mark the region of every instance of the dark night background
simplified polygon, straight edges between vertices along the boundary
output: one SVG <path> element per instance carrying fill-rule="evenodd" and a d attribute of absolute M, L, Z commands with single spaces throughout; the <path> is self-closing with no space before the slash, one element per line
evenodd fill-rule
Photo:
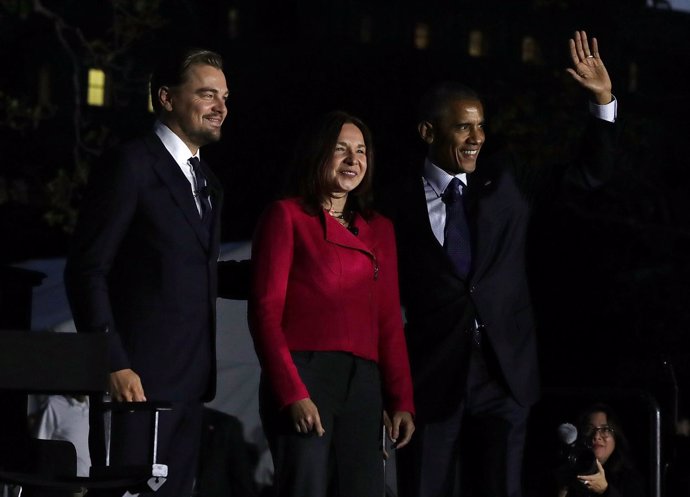
<path fill-rule="evenodd" d="M 362 117 L 372 129 L 376 146 L 377 184 L 382 185 L 400 171 L 420 165 L 425 152 L 416 134 L 415 107 L 421 92 L 439 80 L 456 79 L 480 90 L 486 100 L 487 144 L 482 154 L 508 146 L 526 162 L 519 172 L 529 181 L 573 154 L 586 116 L 586 97 L 564 70 L 569 64 L 567 40 L 578 28 L 599 39 L 602 57 L 612 77 L 624 129 L 617 174 L 603 190 L 566 202 L 556 200 L 537 212 L 533 224 L 530 263 L 539 327 L 544 385 L 548 388 L 638 388 L 655 392 L 664 406 L 672 369 L 679 384 L 681 415 L 689 416 L 690 358 L 688 283 L 690 276 L 690 162 L 687 151 L 690 134 L 690 13 L 648 7 L 646 0 L 514 0 L 402 2 L 353 0 L 332 1 L 170 0 L 1 0 L 0 5 L 0 142 L 3 153 L 0 169 L 1 262 L 6 265 L 33 258 L 64 256 L 87 171 L 98 169 L 97 155 L 104 149 L 149 128 L 154 118 L 147 110 L 147 71 L 156 56 L 175 44 L 191 44 L 215 49 L 224 56 L 231 97 L 222 142 L 204 148 L 204 154 L 225 186 L 224 241 L 249 239 L 257 217 L 266 203 L 278 194 L 303 122 L 325 111 L 340 107 Z M 91 66 L 103 69 L 108 77 L 105 107 L 86 105 L 86 73 Z M 467 50 L 477 33 L 482 35 L 475 55 Z"/>

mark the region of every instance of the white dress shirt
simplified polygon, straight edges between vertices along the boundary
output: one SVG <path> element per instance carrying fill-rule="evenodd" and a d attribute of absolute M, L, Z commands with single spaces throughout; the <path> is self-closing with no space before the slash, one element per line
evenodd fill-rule
<path fill-rule="evenodd" d="M 192 166 L 188 159 L 194 156 L 200 159 L 200 150 L 193 156 L 186 144 L 169 128 L 164 124 L 157 120 L 154 125 L 154 132 L 160 139 L 166 149 L 171 155 L 180 168 L 190 184 L 191 191 L 194 197 L 198 212 L 201 216 L 201 206 L 200 199 L 196 191 L 196 180 Z"/>

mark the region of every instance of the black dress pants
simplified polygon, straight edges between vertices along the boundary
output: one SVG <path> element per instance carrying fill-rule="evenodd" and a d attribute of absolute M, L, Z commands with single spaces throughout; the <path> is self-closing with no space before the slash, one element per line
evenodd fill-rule
<path fill-rule="evenodd" d="M 382 497 L 384 488 L 382 446 L 382 401 L 380 375 L 377 364 L 342 352 L 293 352 L 293 360 L 312 400 L 316 404 L 325 434 L 319 438 L 315 433 L 303 434 L 297 433 L 285 409 L 278 410 L 266 381 L 262 377 L 260 407 L 263 425 L 271 450 L 275 469 L 274 486 L 275 495 L 279 497 Z"/>
<path fill-rule="evenodd" d="M 523 452 L 529 408 L 518 404 L 503 385 L 497 366 L 486 359 L 485 352 L 475 346 L 470 358 L 466 395 L 454 413 L 446 419 L 426 423 L 422 420 L 417 423 L 417 428 L 409 446 L 397 452 L 398 490 L 400 497 L 449 497 L 457 495 L 491 497 L 520 497 Z"/>

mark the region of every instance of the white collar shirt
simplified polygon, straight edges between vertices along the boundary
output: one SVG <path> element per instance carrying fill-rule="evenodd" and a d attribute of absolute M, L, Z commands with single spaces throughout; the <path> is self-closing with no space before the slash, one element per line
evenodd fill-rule
<path fill-rule="evenodd" d="M 154 132 L 159 138 L 166 149 L 174 159 L 189 182 L 191 191 L 194 197 L 198 212 L 201 214 L 201 206 L 200 199 L 197 193 L 196 184 L 196 180 L 191 163 L 188 161 L 193 155 L 200 159 L 200 150 L 194 155 L 190 151 L 186 144 L 169 128 L 158 119 L 154 125 Z"/>
<path fill-rule="evenodd" d="M 427 158 L 424 165 L 423 176 L 425 194 L 430 223 L 433 232 L 440 245 L 444 244 L 444 232 L 446 216 L 445 204 L 443 203 L 442 196 L 452 179 L 456 176 L 466 188 L 467 182 L 466 173 L 460 173 L 454 176 L 443 170 L 434 164 Z"/>

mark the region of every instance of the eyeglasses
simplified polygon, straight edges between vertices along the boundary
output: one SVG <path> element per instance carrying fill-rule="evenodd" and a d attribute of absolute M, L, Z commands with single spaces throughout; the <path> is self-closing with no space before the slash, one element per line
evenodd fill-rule
<path fill-rule="evenodd" d="M 589 439 L 595 437 L 598 433 L 601 438 L 606 439 L 610 438 L 614 433 L 614 429 L 608 425 L 604 425 L 599 427 L 592 426 L 588 426 L 585 431 L 585 436 Z"/>

